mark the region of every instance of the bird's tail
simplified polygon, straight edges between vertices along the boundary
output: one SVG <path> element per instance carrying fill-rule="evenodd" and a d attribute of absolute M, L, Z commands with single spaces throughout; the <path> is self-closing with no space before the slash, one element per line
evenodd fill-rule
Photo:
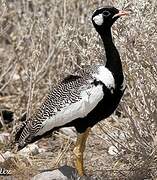
<path fill-rule="evenodd" d="M 19 148 L 19 140 L 22 133 L 25 127 L 25 122 L 20 122 L 19 124 L 15 126 L 12 132 L 10 144 L 11 148 L 12 149 L 16 151 L 17 151 L 23 148 Z"/>
<path fill-rule="evenodd" d="M 14 127 L 12 133 L 10 144 L 11 148 L 17 151 L 25 147 L 27 145 L 24 143 L 20 142 L 21 136 L 27 124 L 26 115 L 25 113 L 19 121 L 19 123 L 15 126 Z"/>

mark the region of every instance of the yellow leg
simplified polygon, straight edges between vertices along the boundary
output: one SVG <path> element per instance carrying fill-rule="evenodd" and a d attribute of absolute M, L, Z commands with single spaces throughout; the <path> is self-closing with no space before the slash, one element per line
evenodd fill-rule
<path fill-rule="evenodd" d="M 76 157 L 75 166 L 77 170 L 79 175 L 82 176 L 84 175 L 83 160 L 83 153 L 85 149 L 85 146 L 88 135 L 91 128 L 87 128 L 87 130 L 83 133 L 79 134 L 77 138 L 76 145 L 73 151 Z"/>

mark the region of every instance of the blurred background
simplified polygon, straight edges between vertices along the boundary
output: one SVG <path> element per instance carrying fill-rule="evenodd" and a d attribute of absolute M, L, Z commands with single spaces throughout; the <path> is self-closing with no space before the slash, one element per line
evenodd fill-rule
<path fill-rule="evenodd" d="M 117 111 L 109 118 L 99 123 L 93 128 L 87 144 L 85 155 L 85 167 L 88 174 L 99 179 L 157 179 L 157 27 L 157 4 L 156 0 L 108 0 L 106 1 L 100 0 L 15 0 L 0 0 L 0 110 L 1 114 L 0 121 L 0 155 L 2 158 L 0 165 L 13 170 L 16 178 L 31 177 L 41 168 L 55 166 L 55 162 L 58 160 L 60 166 L 66 164 L 73 166 L 73 150 L 75 139 L 75 133 L 72 128 L 64 129 L 53 134 L 47 139 L 43 139 L 38 142 L 32 151 L 25 152 L 17 158 L 23 163 L 18 164 L 18 160 L 16 160 L 16 165 L 11 165 L 10 161 L 7 162 L 11 155 L 5 155 L 11 153 L 5 146 L 9 141 L 11 132 L 14 124 L 18 123 L 19 119 L 26 111 L 28 118 L 39 106 L 43 98 L 56 83 L 79 67 L 89 64 L 98 63 L 102 63 L 105 58 L 105 54 L 101 40 L 91 23 L 91 17 L 92 13 L 96 8 L 108 5 L 112 5 L 119 9 L 125 9 L 130 11 L 130 16 L 119 19 L 113 26 L 113 35 L 115 44 L 119 51 L 122 60 L 127 86 L 124 96 Z M 13 117 L 7 122 L 7 116 Z"/>

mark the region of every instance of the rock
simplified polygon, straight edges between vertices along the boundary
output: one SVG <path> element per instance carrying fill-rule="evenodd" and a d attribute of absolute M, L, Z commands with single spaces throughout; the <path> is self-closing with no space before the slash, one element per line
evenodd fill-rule
<path fill-rule="evenodd" d="M 113 156 L 117 156 L 118 154 L 118 149 L 114 146 L 110 146 L 108 150 L 108 153 Z"/>
<path fill-rule="evenodd" d="M 72 178 L 77 177 L 75 169 L 72 167 L 68 166 L 64 165 L 66 166 L 63 166 L 57 169 L 50 171 L 43 172 L 33 177 L 32 180 L 44 180 L 42 179 L 51 180 L 65 180 L 74 179 Z"/>
<path fill-rule="evenodd" d="M 75 128 L 71 127 L 64 127 L 66 128 L 61 128 L 60 131 L 67 136 L 71 137 L 72 138 L 76 138 L 76 132 Z"/>
<path fill-rule="evenodd" d="M 59 170 L 53 170 L 55 171 L 50 171 L 41 173 L 33 177 L 32 180 L 44 180 L 42 179 L 51 180 L 68 180 L 68 178 L 62 174 Z"/>
<path fill-rule="evenodd" d="M 52 170 L 44 170 L 44 172 L 43 172 L 39 174 L 38 174 L 31 179 L 32 180 L 45 180 L 43 179 L 50 180 L 97 180 L 97 178 L 87 176 L 83 176 L 81 177 L 77 174 L 76 170 L 72 167 L 66 165 L 61 167 L 60 167 L 57 169 L 50 171 Z"/>
<path fill-rule="evenodd" d="M 6 151 L 3 155 L 4 158 L 7 159 L 11 157 L 14 157 L 14 154 L 12 152 L 8 151 Z"/>
<path fill-rule="evenodd" d="M 10 134 L 8 133 L 3 132 L 1 133 L 0 134 L 0 143 L 5 144 L 10 140 Z"/>
<path fill-rule="evenodd" d="M 46 151 L 46 149 L 44 148 L 39 148 L 39 154 L 45 153 Z"/>
<path fill-rule="evenodd" d="M 39 149 L 38 145 L 34 144 L 31 144 L 29 145 L 18 152 L 19 154 L 19 155 L 27 157 L 30 155 L 36 155 L 40 153 L 38 152 L 41 152 Z"/>
<path fill-rule="evenodd" d="M 13 75 L 12 79 L 15 80 L 15 81 L 20 79 L 20 78 L 19 74 L 13 74 Z"/>

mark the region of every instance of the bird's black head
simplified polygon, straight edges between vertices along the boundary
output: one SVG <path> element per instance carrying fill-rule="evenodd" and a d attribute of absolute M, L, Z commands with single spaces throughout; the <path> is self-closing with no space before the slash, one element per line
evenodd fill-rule
<path fill-rule="evenodd" d="M 109 6 L 105 6 L 107 7 L 100 8 L 94 11 L 93 15 L 92 16 L 92 20 L 93 24 L 97 31 L 99 31 L 99 29 L 103 29 L 105 30 L 107 28 L 111 28 L 111 27 L 116 20 L 120 17 L 124 15 L 126 15 L 129 13 L 126 11 L 120 11 L 114 7 Z"/>

